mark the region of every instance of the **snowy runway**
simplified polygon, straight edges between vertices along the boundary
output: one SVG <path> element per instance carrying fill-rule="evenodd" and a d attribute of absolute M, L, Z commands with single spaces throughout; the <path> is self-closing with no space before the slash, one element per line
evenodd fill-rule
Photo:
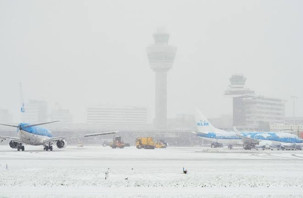
<path fill-rule="evenodd" d="M 0 146 L 0 198 L 7 197 L 80 197 L 185 197 L 303 197 L 303 151 L 252 151 L 248 152 L 241 150 L 210 149 L 195 147 L 158 149 L 152 150 L 139 150 L 133 147 L 122 149 L 112 149 L 108 147 L 94 146 L 87 146 L 80 148 L 71 146 L 64 149 L 51 152 L 42 151 L 42 147 L 26 147 L 26 152 L 18 152 L 9 148 L 9 146 Z M 188 170 L 188 175 L 182 173 L 183 166 Z"/>

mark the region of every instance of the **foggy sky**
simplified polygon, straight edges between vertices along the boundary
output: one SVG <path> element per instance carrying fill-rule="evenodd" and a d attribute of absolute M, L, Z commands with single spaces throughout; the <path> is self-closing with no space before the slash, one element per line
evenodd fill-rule
<path fill-rule="evenodd" d="M 289 96 L 297 96 L 296 107 L 296 116 L 303 116 L 303 25 L 303 2 L 299 0 L 246 1 L 240 0 L 230 1 L 174 0 L 168 1 L 158 0 L 146 1 L 142 0 L 74 1 L 22 1 L 0 0 L 0 88 L 1 92 L 0 107 L 16 114 L 20 106 L 19 82 L 22 81 L 25 101 L 31 99 L 46 100 L 51 106 L 58 102 L 61 107 L 70 109 L 74 116 L 74 121 L 86 121 L 86 106 L 99 104 L 124 105 L 147 107 L 152 118 L 154 113 L 154 74 L 149 66 L 145 48 L 154 42 L 152 36 L 158 27 L 164 27 L 170 35 L 169 44 L 178 47 L 174 66 L 168 74 L 168 116 L 172 117 L 181 113 L 192 113 L 197 106 L 206 116 L 215 117 L 224 114 L 231 114 L 232 106 L 230 98 L 223 95 L 229 84 L 229 78 L 232 74 L 239 73 L 247 77 L 247 87 L 264 96 L 286 99 L 286 115 L 292 115 L 292 103 Z"/>

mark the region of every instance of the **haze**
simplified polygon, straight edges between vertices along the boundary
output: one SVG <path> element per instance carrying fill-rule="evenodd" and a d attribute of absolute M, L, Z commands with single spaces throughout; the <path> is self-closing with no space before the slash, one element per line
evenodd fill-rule
<path fill-rule="evenodd" d="M 240 0 L 228 1 L 175 0 L 167 1 L 160 0 L 146 1 L 139 0 L 121 1 L 116 0 L 100 1 L 20 1 L 0 0 L 0 87 L 1 91 L 0 108 L 9 110 L 14 116 L 14 121 L 18 120 L 17 114 L 20 108 L 19 82 L 22 82 L 25 101 L 30 99 L 45 100 L 52 106 L 57 103 L 63 108 L 70 109 L 76 122 L 86 122 L 86 106 L 100 104 L 123 105 L 147 107 L 151 118 L 154 114 L 154 74 L 149 65 L 145 48 L 153 42 L 152 34 L 160 27 L 170 34 L 169 44 L 177 46 L 177 53 L 173 67 L 168 74 L 168 117 L 186 113 L 191 114 L 197 106 L 208 116 L 213 117 L 232 113 L 231 98 L 223 95 L 229 84 L 229 79 L 232 74 L 239 73 L 247 77 L 247 87 L 254 90 L 259 95 L 286 99 L 286 115 L 292 115 L 292 105 L 291 96 L 297 96 L 295 116 L 303 116 L 303 58 L 303 26 L 303 2 L 298 0 L 286 1 L 244 1 Z"/>

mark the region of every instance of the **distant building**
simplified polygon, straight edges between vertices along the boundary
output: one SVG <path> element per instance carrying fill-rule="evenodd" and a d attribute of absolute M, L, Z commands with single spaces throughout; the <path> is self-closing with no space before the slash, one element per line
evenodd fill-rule
<path fill-rule="evenodd" d="M 285 117 L 285 123 L 290 124 L 303 125 L 303 117 Z"/>
<path fill-rule="evenodd" d="M 279 122 L 283 122 L 285 117 L 285 101 L 280 99 L 265 97 L 256 95 L 255 92 L 245 87 L 246 78 L 242 75 L 233 75 L 230 79 L 230 83 L 229 88 L 225 91 L 225 95 L 233 96 L 233 126 L 234 126 L 240 129 L 253 129 L 270 130 L 270 124 Z"/>
<path fill-rule="evenodd" d="M 30 100 L 29 102 L 25 104 L 25 110 L 22 114 L 22 118 L 24 122 L 26 122 L 35 123 L 48 121 L 48 107 L 47 102 L 38 100 Z"/>
<path fill-rule="evenodd" d="M 94 106 L 87 108 L 87 124 L 102 125 L 103 127 L 118 128 L 133 128 L 145 126 L 147 123 L 147 109 L 142 107 L 119 107 L 99 106 Z"/>
<path fill-rule="evenodd" d="M 272 123 L 270 126 L 271 131 L 276 131 L 293 132 L 295 134 L 297 134 L 299 132 L 303 132 L 303 124 L 298 124 L 282 123 Z"/>
<path fill-rule="evenodd" d="M 221 115 L 220 117 L 214 118 L 209 118 L 209 120 L 212 124 L 214 126 L 217 128 L 228 130 L 232 129 L 233 125 L 233 116 L 231 115 Z"/>
<path fill-rule="evenodd" d="M 9 113 L 7 109 L 0 109 L 0 122 L 3 123 L 10 123 L 12 118 L 10 113 Z"/>
<path fill-rule="evenodd" d="M 194 115 L 188 114 L 179 114 L 174 118 L 168 119 L 168 128 L 171 129 L 184 129 L 193 128 L 191 127 L 195 126 L 195 119 Z"/>
<path fill-rule="evenodd" d="M 60 109 L 57 109 L 53 111 L 52 110 L 51 118 L 53 121 L 57 120 L 61 122 L 59 123 L 72 123 L 73 119 L 71 114 L 69 110 L 68 109 L 64 109 L 58 108 Z"/>
<path fill-rule="evenodd" d="M 239 128 L 261 129 L 266 130 L 270 130 L 270 123 L 284 122 L 285 112 L 285 101 L 280 99 L 269 98 L 260 96 L 239 96 L 233 98 L 233 125 Z"/>
<path fill-rule="evenodd" d="M 283 122 L 273 123 L 270 126 L 271 130 L 274 131 L 282 131 L 291 132 L 299 136 L 299 134 L 301 138 L 303 138 L 302 133 L 303 135 L 303 117 L 285 117 L 284 121 Z"/>

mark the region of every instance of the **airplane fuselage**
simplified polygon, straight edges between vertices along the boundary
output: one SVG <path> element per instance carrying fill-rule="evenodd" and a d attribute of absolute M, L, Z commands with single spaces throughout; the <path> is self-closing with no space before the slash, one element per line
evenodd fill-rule
<path fill-rule="evenodd" d="M 198 134 L 197 135 L 201 138 L 207 140 L 211 142 L 217 142 L 221 143 L 225 145 L 238 145 L 242 144 L 242 143 L 241 139 L 230 139 L 214 138 L 210 138 L 202 136 Z"/>
<path fill-rule="evenodd" d="M 26 144 L 33 145 L 43 145 L 45 141 L 53 137 L 50 131 L 47 129 L 40 127 L 32 126 L 34 127 L 22 127 L 22 129 L 18 131 L 18 135 L 21 141 Z M 19 124 L 22 126 L 26 126 L 28 124 L 23 123 Z"/>
<path fill-rule="evenodd" d="M 288 143 L 303 143 L 303 140 L 292 134 L 280 132 L 240 132 L 241 136 L 257 140 L 264 141 L 262 140 L 270 141 Z M 238 140 L 242 139 L 241 137 L 234 132 L 228 132 L 228 136 L 226 133 L 223 134 L 212 132 L 203 133 L 197 132 L 197 136 L 208 139 L 214 139 L 222 141 L 225 141 Z"/>
<path fill-rule="evenodd" d="M 49 138 L 49 137 L 41 135 L 39 135 L 27 132 L 28 131 L 20 130 L 18 134 L 21 141 L 26 144 L 33 145 L 43 145 L 43 142 L 51 138 Z"/>

